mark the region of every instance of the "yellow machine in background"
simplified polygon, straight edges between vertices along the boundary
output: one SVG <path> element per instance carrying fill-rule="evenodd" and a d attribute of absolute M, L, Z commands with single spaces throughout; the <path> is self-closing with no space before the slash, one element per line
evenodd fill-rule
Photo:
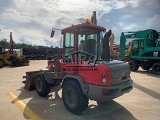
<path fill-rule="evenodd" d="M 10 41 L 9 50 L 7 51 L 4 50 L 6 49 L 2 46 L 0 46 L 0 68 L 1 68 L 7 65 L 10 65 L 18 67 L 19 66 L 27 65 L 29 64 L 29 60 L 24 56 L 17 56 L 19 55 L 15 52 L 17 51 L 13 51 L 13 45 L 12 32 L 10 32 Z"/>
<path fill-rule="evenodd" d="M 113 60 L 119 59 L 119 46 L 115 44 L 114 43 L 114 34 L 112 33 L 109 39 L 110 45 L 110 53 L 111 59 L 115 59 Z"/>
<path fill-rule="evenodd" d="M 24 56 L 20 56 L 20 58 L 17 53 L 15 51 L 12 53 L 9 52 L 11 51 L 4 51 L 4 48 L 2 47 L 0 47 L 0 68 L 5 67 L 3 66 L 9 65 L 16 66 L 16 67 L 24 65 L 28 65 L 29 62 L 28 59 L 27 60 Z"/>
<path fill-rule="evenodd" d="M 126 45 L 125 57 L 127 62 L 129 62 L 130 58 L 130 54 L 132 47 L 132 45 L 130 41 L 128 45 Z"/>

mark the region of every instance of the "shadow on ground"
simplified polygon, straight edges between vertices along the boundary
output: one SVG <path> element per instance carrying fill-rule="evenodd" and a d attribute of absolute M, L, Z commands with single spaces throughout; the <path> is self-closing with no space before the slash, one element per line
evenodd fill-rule
<path fill-rule="evenodd" d="M 18 97 L 20 99 L 25 102 L 25 100 L 30 100 L 27 102 L 27 106 L 28 106 L 37 113 L 45 120 L 137 120 L 128 110 L 118 103 L 114 101 L 113 101 L 106 103 L 99 103 L 94 101 L 90 101 L 89 105 L 87 109 L 83 114 L 78 116 L 71 113 L 66 110 L 61 99 L 61 91 L 60 86 L 55 86 L 57 87 L 53 87 L 51 93 L 46 97 L 39 97 L 35 90 L 33 91 L 29 91 L 23 88 L 18 89 L 18 91 L 20 90 L 21 92 Z M 24 114 L 24 118 L 27 119 L 27 118 Z"/>
<path fill-rule="evenodd" d="M 149 95 L 154 98 L 158 100 L 160 100 L 160 94 L 156 92 L 145 87 L 136 83 L 133 83 L 134 87 Z"/>

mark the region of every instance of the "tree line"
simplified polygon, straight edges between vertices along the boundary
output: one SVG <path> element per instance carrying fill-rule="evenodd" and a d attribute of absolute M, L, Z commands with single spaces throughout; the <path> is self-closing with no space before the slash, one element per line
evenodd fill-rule
<path fill-rule="evenodd" d="M 34 45 L 30 45 L 23 43 L 17 43 L 13 41 L 13 49 L 18 49 L 22 48 L 33 49 L 38 47 L 39 48 L 53 48 L 53 46 L 50 47 L 46 46 L 40 46 L 36 45 L 32 46 Z M 10 48 L 9 47 L 9 41 L 8 43 L 7 39 L 1 39 L 0 42 L 0 46 L 2 46 L 6 49 Z"/>

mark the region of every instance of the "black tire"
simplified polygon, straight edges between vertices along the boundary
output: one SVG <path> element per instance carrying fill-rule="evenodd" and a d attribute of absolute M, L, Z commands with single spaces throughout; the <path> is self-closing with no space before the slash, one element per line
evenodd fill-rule
<path fill-rule="evenodd" d="M 148 70 L 152 67 L 150 66 L 142 66 L 140 67 L 144 70 Z"/>
<path fill-rule="evenodd" d="M 43 97 L 47 96 L 50 92 L 51 88 L 50 84 L 48 84 L 45 80 L 43 75 L 41 74 L 39 75 L 38 75 L 35 82 L 36 90 L 39 96 Z"/>
<path fill-rule="evenodd" d="M 5 65 L 5 63 L 3 59 L 0 59 L 0 68 L 3 68 Z"/>
<path fill-rule="evenodd" d="M 69 81 L 65 82 L 62 90 L 62 99 L 65 106 L 68 111 L 72 113 L 77 115 L 81 114 L 86 110 L 88 106 L 89 100 L 85 94 L 83 92 L 80 85 L 77 81 L 73 80 L 67 80 Z"/>
<path fill-rule="evenodd" d="M 17 67 L 23 66 L 22 65 L 19 59 L 16 59 L 11 61 L 12 63 L 11 67 L 12 66 Z"/>
<path fill-rule="evenodd" d="M 136 71 L 140 68 L 139 67 L 136 63 L 135 61 L 129 61 L 130 69 L 132 71 Z"/>
<path fill-rule="evenodd" d="M 125 57 L 125 61 L 128 62 L 130 61 L 130 57 Z"/>
<path fill-rule="evenodd" d="M 152 72 L 155 74 L 160 75 L 160 63 L 158 62 L 157 62 L 153 64 L 152 67 Z"/>

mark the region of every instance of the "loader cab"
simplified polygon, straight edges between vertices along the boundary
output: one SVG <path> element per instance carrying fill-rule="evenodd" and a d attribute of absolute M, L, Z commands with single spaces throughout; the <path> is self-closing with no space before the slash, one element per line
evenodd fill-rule
<path fill-rule="evenodd" d="M 83 24 L 73 25 L 70 27 L 66 28 L 62 30 L 63 40 L 63 49 L 62 56 L 64 61 L 69 61 L 67 60 L 74 61 L 78 61 L 87 60 L 87 57 L 91 56 L 95 58 L 93 59 L 101 59 L 102 51 L 102 46 L 103 32 L 105 32 L 105 28 L 99 26 L 91 25 L 88 23 L 81 23 Z"/>

